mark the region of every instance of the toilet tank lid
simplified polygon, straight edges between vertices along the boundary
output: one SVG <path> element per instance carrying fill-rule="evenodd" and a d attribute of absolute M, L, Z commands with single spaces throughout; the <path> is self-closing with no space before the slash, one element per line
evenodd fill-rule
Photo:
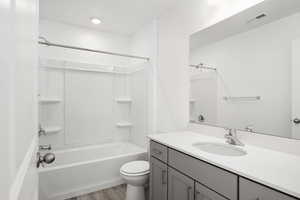
<path fill-rule="evenodd" d="M 137 174 L 149 171 L 150 168 L 149 163 L 150 162 L 144 161 L 131 161 L 133 162 L 129 162 L 125 164 L 121 167 L 121 171 L 126 173 L 129 174 Z"/>

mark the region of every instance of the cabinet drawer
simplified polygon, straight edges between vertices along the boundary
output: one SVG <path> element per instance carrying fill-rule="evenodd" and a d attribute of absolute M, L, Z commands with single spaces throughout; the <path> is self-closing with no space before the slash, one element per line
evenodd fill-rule
<path fill-rule="evenodd" d="M 237 200 L 238 177 L 233 174 L 221 169 L 199 160 L 187 155 L 171 149 L 169 149 L 168 156 L 169 161 L 169 165 L 173 167 L 191 177 L 192 177 L 200 183 L 208 187 L 231 200 Z"/>
<path fill-rule="evenodd" d="M 198 183 L 196 183 L 195 186 L 195 200 L 213 200 L 211 199 L 216 200 L 228 200 L 225 198 L 213 191 Z"/>
<path fill-rule="evenodd" d="M 168 159 L 167 153 L 168 155 L 167 148 L 167 147 L 156 142 L 152 141 L 151 140 L 150 147 L 150 152 L 151 156 L 152 156 L 164 162 L 167 162 L 167 157 Z"/>
<path fill-rule="evenodd" d="M 240 178 L 239 182 L 240 184 L 240 199 L 243 200 L 296 200 L 296 198 L 291 197 L 277 191 L 276 191 L 264 186 L 251 181 L 243 178 Z"/>

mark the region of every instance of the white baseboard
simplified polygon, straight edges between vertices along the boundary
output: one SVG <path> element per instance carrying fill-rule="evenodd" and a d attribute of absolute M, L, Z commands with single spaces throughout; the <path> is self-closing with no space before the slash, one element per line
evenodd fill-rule
<path fill-rule="evenodd" d="M 90 193 L 105 189 L 113 187 L 119 185 L 124 184 L 124 180 L 121 178 L 116 178 L 116 179 L 109 181 L 104 182 L 97 184 L 84 187 L 80 188 L 76 190 L 65 192 L 66 193 L 56 194 L 54 195 L 50 198 L 47 200 L 62 200 L 70 198 L 79 196 Z"/>
<path fill-rule="evenodd" d="M 25 182 L 26 175 L 28 175 L 29 168 L 31 167 L 33 158 L 34 158 L 36 153 L 38 142 L 38 137 L 34 137 L 32 141 L 18 170 L 11 186 L 10 191 L 10 200 L 18 200 L 21 192 L 25 190 L 24 188 L 26 185 L 24 184 Z M 30 187 L 38 187 L 37 185 L 33 186 L 33 185 Z"/>

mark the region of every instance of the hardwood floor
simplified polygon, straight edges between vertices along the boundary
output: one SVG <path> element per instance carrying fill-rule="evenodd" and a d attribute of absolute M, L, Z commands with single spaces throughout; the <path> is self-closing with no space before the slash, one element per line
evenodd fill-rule
<path fill-rule="evenodd" d="M 125 200 L 126 190 L 126 184 L 122 185 L 107 189 L 81 196 L 72 198 L 66 200 Z"/>

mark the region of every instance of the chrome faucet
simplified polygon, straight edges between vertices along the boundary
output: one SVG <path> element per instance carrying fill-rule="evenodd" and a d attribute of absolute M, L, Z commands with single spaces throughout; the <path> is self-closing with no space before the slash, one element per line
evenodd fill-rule
<path fill-rule="evenodd" d="M 237 130 L 235 129 L 230 129 L 228 128 L 224 129 L 228 131 L 228 133 L 223 136 L 227 139 L 226 141 L 228 144 L 240 146 L 244 146 L 244 145 L 237 137 Z"/>

